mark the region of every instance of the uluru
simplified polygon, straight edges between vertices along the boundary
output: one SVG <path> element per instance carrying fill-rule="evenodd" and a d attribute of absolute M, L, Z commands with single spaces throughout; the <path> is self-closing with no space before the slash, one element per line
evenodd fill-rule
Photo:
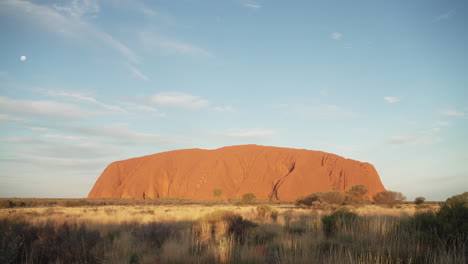
<path fill-rule="evenodd" d="M 214 199 L 213 190 L 221 190 L 223 198 L 238 198 L 247 193 L 254 193 L 257 198 L 290 201 L 294 200 L 301 195 L 307 195 L 315 192 L 332 190 L 345 191 L 355 185 L 366 185 L 370 196 L 385 189 L 375 168 L 371 164 L 346 158 L 333 154 L 319 151 L 254 145 L 241 145 L 220 148 L 212 150 L 196 149 L 175 150 L 111 163 L 99 177 L 87 198 L 117 198 L 154 199 L 166 197 L 173 197 L 191 199 Z"/>

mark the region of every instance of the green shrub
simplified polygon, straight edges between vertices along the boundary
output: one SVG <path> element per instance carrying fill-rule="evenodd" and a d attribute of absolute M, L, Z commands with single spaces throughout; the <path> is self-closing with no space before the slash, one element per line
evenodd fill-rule
<path fill-rule="evenodd" d="M 448 246 L 459 241 L 467 241 L 468 237 L 468 203 L 465 197 L 467 193 L 463 194 L 454 196 L 446 200 L 446 202 L 441 204 L 441 206 L 439 210 L 435 212 L 418 212 L 413 216 L 408 219 L 401 222 L 399 227 L 409 232 L 410 232 L 420 240 L 428 242 L 434 245 L 440 244 L 440 242 L 445 242 Z"/>
<path fill-rule="evenodd" d="M 252 204 L 256 198 L 255 194 L 251 193 L 247 193 L 242 196 L 242 203 L 247 204 Z"/>
<path fill-rule="evenodd" d="M 464 205 L 468 204 L 468 192 L 464 192 L 463 194 L 457 195 L 451 197 L 446 200 L 445 204 L 455 204 L 457 203 L 466 204 Z"/>
<path fill-rule="evenodd" d="M 223 192 L 222 191 L 221 189 L 213 189 L 213 195 L 215 198 L 219 198 L 221 197 Z"/>
<path fill-rule="evenodd" d="M 355 213 L 344 209 L 340 209 L 329 215 L 322 217 L 323 229 L 326 236 L 330 236 L 334 235 L 337 231 L 346 230 L 353 225 L 358 218 L 358 215 Z"/>

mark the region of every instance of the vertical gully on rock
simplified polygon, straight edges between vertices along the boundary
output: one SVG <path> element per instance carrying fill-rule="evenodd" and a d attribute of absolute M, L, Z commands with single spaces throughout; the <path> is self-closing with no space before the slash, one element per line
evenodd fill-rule
<path fill-rule="evenodd" d="M 287 174 L 280 178 L 273 187 L 272 191 L 269 196 L 269 199 L 276 198 L 274 199 L 279 200 L 278 194 L 278 190 L 281 185 L 289 174 L 293 172 L 295 168 L 295 162 L 292 162 L 292 163 L 289 170 Z"/>

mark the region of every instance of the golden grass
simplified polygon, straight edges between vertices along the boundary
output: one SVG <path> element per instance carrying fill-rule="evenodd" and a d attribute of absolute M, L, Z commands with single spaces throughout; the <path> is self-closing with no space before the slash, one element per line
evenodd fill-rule
<path fill-rule="evenodd" d="M 395 227 L 400 221 L 414 214 L 418 210 L 414 205 L 405 204 L 398 208 L 384 208 L 373 205 L 369 205 L 354 209 L 361 217 L 355 222 L 349 223 L 349 228 L 343 227 L 335 236 L 327 237 L 323 231 L 322 217 L 331 213 L 331 211 L 297 208 L 288 204 L 271 205 L 271 210 L 278 213 L 277 219 L 271 218 L 271 212 L 259 212 L 256 206 L 218 205 L 214 206 L 196 205 L 160 205 L 143 204 L 137 205 L 82 206 L 78 207 L 44 207 L 0 209 L 0 219 L 20 219 L 34 226 L 41 226 L 48 222 L 58 225 L 66 222 L 85 226 L 87 230 L 99 231 L 101 239 L 94 249 L 100 263 L 427 263 L 466 263 L 466 245 L 455 249 L 445 249 L 429 250 L 427 246 L 409 236 L 404 232 L 395 232 Z M 216 215 L 224 212 L 231 212 L 242 216 L 245 221 L 249 221 L 258 225 L 253 228 L 245 228 L 240 237 L 229 230 L 233 225 L 220 218 L 214 221 Z M 37 259 L 22 260 L 26 263 L 38 263 Z M 439 205 L 431 205 L 427 210 L 435 210 Z M 63 263 L 58 258 L 57 263 Z M 159 223 L 163 226 L 154 225 Z"/>

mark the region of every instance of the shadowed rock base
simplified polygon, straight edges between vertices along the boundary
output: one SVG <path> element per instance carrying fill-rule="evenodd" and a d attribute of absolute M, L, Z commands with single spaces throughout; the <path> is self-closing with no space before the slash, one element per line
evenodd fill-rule
<path fill-rule="evenodd" d="M 153 199 L 165 197 L 173 197 L 193 199 L 214 199 L 213 190 L 218 189 L 222 190 L 222 198 L 239 198 L 246 193 L 254 193 L 259 199 L 272 199 L 288 201 L 295 200 L 298 196 L 320 191 L 334 190 L 345 191 L 355 185 L 362 184 L 368 187 L 370 196 L 385 189 L 375 168 L 370 164 L 348 159 L 329 153 L 308 150 L 251 145 L 243 145 L 219 148 L 214 150 L 188 149 L 165 152 L 111 163 L 100 176 L 87 198 L 120 198 Z"/>

